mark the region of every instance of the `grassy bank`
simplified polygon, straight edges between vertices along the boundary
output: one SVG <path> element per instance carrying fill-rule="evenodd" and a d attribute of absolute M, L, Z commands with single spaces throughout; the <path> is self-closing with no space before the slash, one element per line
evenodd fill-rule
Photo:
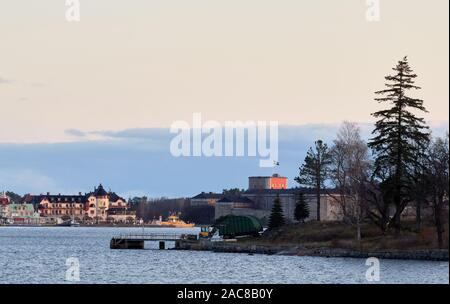
<path fill-rule="evenodd" d="M 266 231 L 260 238 L 247 238 L 241 239 L 237 242 L 244 243 L 251 243 L 257 245 L 269 245 L 280 246 L 289 245 L 296 246 L 300 245 L 305 248 L 336 248 L 366 251 L 389 250 L 417 250 L 438 249 L 436 233 L 434 226 L 430 223 L 424 223 L 420 232 L 415 231 L 415 222 L 406 222 L 398 235 L 393 232 L 388 232 L 383 235 L 377 226 L 367 223 L 363 224 L 361 231 L 362 237 L 361 242 L 356 242 L 356 229 L 348 225 L 338 222 L 307 222 L 309 223 L 289 225 L 274 231 Z M 445 231 L 445 249 L 448 249 L 448 222 Z"/>

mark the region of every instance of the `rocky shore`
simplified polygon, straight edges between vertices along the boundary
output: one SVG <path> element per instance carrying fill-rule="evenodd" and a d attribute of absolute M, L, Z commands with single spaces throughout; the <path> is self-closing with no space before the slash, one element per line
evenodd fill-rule
<path fill-rule="evenodd" d="M 350 249 L 332 248 L 306 248 L 302 246 L 276 245 L 264 245 L 244 243 L 234 242 L 227 242 L 195 241 L 180 240 L 176 242 L 175 250 L 197 250 L 202 251 L 225 252 L 253 254 L 286 255 L 308 256 L 331 257 L 363 258 L 374 257 L 382 259 L 422 260 L 437 261 L 449 261 L 449 250 L 430 249 L 422 250 L 394 250 L 372 251 L 362 251 Z"/>

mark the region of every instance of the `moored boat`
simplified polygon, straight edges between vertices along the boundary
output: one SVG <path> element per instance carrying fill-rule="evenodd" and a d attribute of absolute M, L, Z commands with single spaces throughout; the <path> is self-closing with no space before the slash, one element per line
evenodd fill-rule
<path fill-rule="evenodd" d="M 66 221 L 56 225 L 56 226 L 63 227 L 80 227 L 80 224 L 77 222 L 73 220 L 69 220 L 71 221 Z"/>
<path fill-rule="evenodd" d="M 176 228 L 190 228 L 195 227 L 195 223 L 187 223 L 182 220 L 177 216 L 175 215 L 171 215 L 164 221 L 163 221 L 160 216 L 160 220 L 154 221 L 149 225 L 152 227 L 157 227 Z"/>

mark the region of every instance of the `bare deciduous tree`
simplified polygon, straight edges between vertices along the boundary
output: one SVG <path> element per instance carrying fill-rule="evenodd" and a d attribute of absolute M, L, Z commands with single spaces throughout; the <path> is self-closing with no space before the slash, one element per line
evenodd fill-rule
<path fill-rule="evenodd" d="M 449 136 L 447 132 L 446 138 L 436 138 L 430 146 L 429 153 L 429 176 L 431 188 L 432 200 L 432 204 L 439 247 L 442 248 L 444 244 L 443 236 L 444 232 L 444 227 L 443 210 L 446 197 L 448 200 L 449 194 Z"/>
<path fill-rule="evenodd" d="M 331 165 L 330 176 L 331 180 L 339 194 L 339 200 L 343 213 L 344 221 L 356 227 L 356 240 L 361 241 L 361 222 L 363 218 L 364 208 L 365 202 L 363 193 L 365 188 L 365 184 L 369 176 L 369 171 L 371 164 L 368 153 L 368 148 L 365 142 L 361 139 L 359 125 L 349 122 L 344 122 L 340 128 L 331 151 L 331 156 L 332 160 Z"/>

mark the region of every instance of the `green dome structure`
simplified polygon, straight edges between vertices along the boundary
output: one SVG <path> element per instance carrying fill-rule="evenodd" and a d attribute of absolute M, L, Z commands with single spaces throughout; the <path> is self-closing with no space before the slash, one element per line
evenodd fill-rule
<path fill-rule="evenodd" d="M 213 227 L 219 231 L 219 235 L 225 238 L 232 238 L 238 236 L 247 236 L 249 235 L 258 236 L 259 232 L 263 231 L 263 227 L 259 219 L 253 216 L 247 215 L 238 216 L 234 215 L 227 215 L 217 219 L 214 224 Z"/>

